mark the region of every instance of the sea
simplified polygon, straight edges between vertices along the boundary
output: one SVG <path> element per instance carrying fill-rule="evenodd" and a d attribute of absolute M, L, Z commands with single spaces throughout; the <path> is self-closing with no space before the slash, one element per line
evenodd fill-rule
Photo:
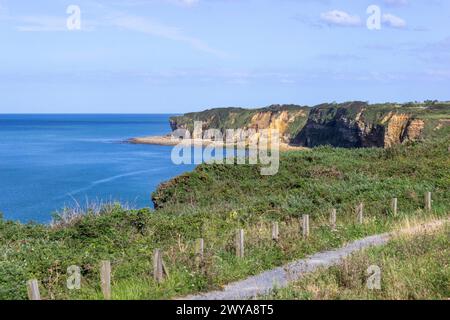
<path fill-rule="evenodd" d="M 168 114 L 63 114 L 0 114 L 0 211 L 5 219 L 26 222 L 49 223 L 53 214 L 65 207 L 83 207 L 90 203 L 100 203 L 118 201 L 133 208 L 152 207 L 151 194 L 160 183 L 185 172 L 194 170 L 195 165 L 175 165 L 171 160 L 172 146 L 142 145 L 124 143 L 128 138 L 167 134 L 170 130 Z"/>

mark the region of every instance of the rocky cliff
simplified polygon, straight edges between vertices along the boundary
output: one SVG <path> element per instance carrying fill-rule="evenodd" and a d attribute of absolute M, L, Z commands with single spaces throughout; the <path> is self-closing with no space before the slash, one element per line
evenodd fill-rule
<path fill-rule="evenodd" d="M 180 129 L 184 129 L 188 130 L 192 133 L 195 121 L 201 121 L 203 125 L 203 130 L 212 129 L 219 129 L 224 133 L 226 129 L 253 129 L 257 132 L 262 129 L 278 129 L 283 142 L 289 143 L 304 126 L 308 118 L 310 108 L 294 105 L 273 105 L 268 107 L 259 109 L 226 108 L 212 109 L 201 112 L 187 114 L 170 118 L 170 123 L 172 130 Z"/>
<path fill-rule="evenodd" d="M 345 104 L 329 104 L 318 106 L 312 109 L 311 113 L 305 126 L 291 142 L 297 144 L 309 147 L 328 144 L 337 147 L 390 147 L 404 142 L 418 140 L 423 136 L 425 124 L 425 120 L 418 118 L 421 109 L 398 105 L 370 105 L 364 102 L 353 102 Z"/>
<path fill-rule="evenodd" d="M 371 105 L 365 102 L 354 101 L 340 104 L 323 104 L 311 108 L 302 106 L 290 105 L 273 105 L 266 108 L 252 110 L 239 108 L 231 108 L 213 109 L 170 118 L 170 123 L 173 130 L 182 128 L 192 132 L 194 121 L 202 121 L 204 130 L 212 128 L 218 129 L 223 132 L 227 129 L 275 129 L 279 129 L 282 142 L 308 147 L 327 145 L 350 148 L 357 147 L 389 147 L 406 142 L 419 140 L 434 132 L 444 125 L 448 125 L 450 118 L 450 103 L 427 102 L 423 103 L 394 104 L 390 103 Z"/>

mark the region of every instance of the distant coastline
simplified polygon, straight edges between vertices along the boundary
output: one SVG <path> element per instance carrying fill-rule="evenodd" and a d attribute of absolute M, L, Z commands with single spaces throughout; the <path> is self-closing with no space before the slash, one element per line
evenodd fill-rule
<path fill-rule="evenodd" d="M 235 144 L 230 145 L 223 142 L 219 142 L 206 139 L 175 139 L 169 134 L 165 136 L 153 136 L 139 137 L 131 138 L 125 141 L 126 142 L 132 144 L 146 144 L 150 145 L 171 146 L 175 146 L 181 143 L 182 144 L 191 145 L 197 147 L 212 145 L 219 147 L 235 146 Z M 306 150 L 309 148 L 299 146 L 291 145 L 286 143 L 280 142 L 280 151 L 293 151 Z"/>
<path fill-rule="evenodd" d="M 205 146 L 213 144 L 220 146 L 225 144 L 224 143 L 211 141 L 212 140 L 200 139 L 177 139 L 173 138 L 170 134 L 163 136 L 153 136 L 139 137 L 128 139 L 126 142 L 133 144 L 147 144 L 152 145 L 171 146 L 175 146 L 181 144 L 191 145 L 200 147 L 201 146 Z"/>
<path fill-rule="evenodd" d="M 170 146 L 174 146 L 180 143 L 172 139 L 170 135 L 165 135 L 167 136 L 157 136 L 137 137 L 128 139 L 124 142 L 134 144 L 146 144 L 155 145 Z"/>
<path fill-rule="evenodd" d="M 224 136 L 228 130 L 250 130 L 253 137 L 257 139 L 262 130 L 277 130 L 279 134 L 280 150 L 296 150 L 326 145 L 345 148 L 388 148 L 401 144 L 425 139 L 448 124 L 450 117 L 450 102 L 428 101 L 423 102 L 371 104 L 364 101 L 351 101 L 343 103 L 326 103 L 312 107 L 297 105 L 271 105 L 260 109 L 228 108 L 220 108 L 210 109 L 199 112 L 187 113 L 181 116 L 170 116 L 169 123 L 172 131 L 183 130 L 190 133 L 189 138 L 194 137 L 199 140 L 185 140 L 189 145 L 212 145 L 221 146 L 228 141 L 212 142 L 210 138 L 214 137 L 214 133 L 206 132 L 211 129 L 219 130 Z M 132 143 L 143 144 L 175 145 L 180 142 L 172 139 L 170 132 L 167 136 L 159 137 L 154 136 L 130 139 Z M 195 123 L 202 123 L 201 128 L 195 128 Z M 201 131 L 205 131 L 205 135 L 200 135 Z"/>

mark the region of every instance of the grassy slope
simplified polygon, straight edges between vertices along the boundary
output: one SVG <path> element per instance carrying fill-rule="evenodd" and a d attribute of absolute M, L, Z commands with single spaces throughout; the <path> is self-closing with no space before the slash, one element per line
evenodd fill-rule
<path fill-rule="evenodd" d="M 385 247 L 372 248 L 356 254 L 344 260 L 342 264 L 307 275 L 301 280 L 285 289 L 278 290 L 266 298 L 273 299 L 404 299 L 450 299 L 450 225 L 448 224 L 437 231 L 412 235 L 404 235 L 391 241 Z M 372 265 L 378 265 L 381 270 L 381 290 L 370 290 L 366 288 L 367 277 L 367 268 Z"/>
<path fill-rule="evenodd" d="M 167 213 L 189 210 L 191 206 L 202 207 L 214 207 L 215 211 L 228 211 L 233 208 L 242 211 L 243 215 L 253 216 L 267 213 L 296 215 L 325 210 L 335 207 L 346 210 L 362 199 L 375 202 L 395 196 L 402 202 L 405 209 L 413 210 L 422 200 L 423 193 L 428 189 L 434 189 L 438 196 L 448 197 L 449 176 L 448 171 L 443 169 L 450 167 L 450 161 L 447 148 L 450 137 L 450 128 L 446 127 L 439 131 L 439 138 L 433 142 L 419 143 L 408 146 L 399 146 L 388 150 L 374 149 L 343 149 L 324 147 L 305 152 L 288 152 L 281 155 L 279 173 L 273 176 L 261 176 L 259 166 L 233 166 L 221 165 L 199 166 L 194 172 L 182 175 L 164 184 L 153 196 L 158 207 L 167 207 Z M 210 201 L 213 194 L 215 201 Z"/>
<path fill-rule="evenodd" d="M 282 155 L 280 173 L 272 177 L 261 176 L 257 167 L 246 166 L 202 165 L 192 172 L 170 182 L 155 195 L 162 208 L 154 213 L 147 209 L 137 210 L 124 210 L 119 207 L 107 208 L 99 214 L 90 214 L 67 227 L 54 229 L 39 225 L 26 225 L 0 220 L 0 299 L 26 298 L 25 281 L 35 276 L 41 281 L 42 295 L 46 298 L 101 298 L 98 270 L 100 260 L 111 259 L 113 271 L 113 298 L 149 299 L 154 298 L 166 298 L 219 287 L 224 284 L 321 250 L 339 246 L 348 240 L 389 230 L 394 223 L 406 215 L 422 215 L 424 191 L 433 191 L 434 206 L 433 213 L 438 216 L 448 216 L 450 205 L 450 162 L 448 150 L 450 138 L 448 128 L 440 130 L 441 139 L 387 150 L 370 149 L 356 150 L 320 148 L 307 152 L 291 152 Z M 152 250 L 157 247 L 162 248 L 170 271 L 170 279 L 159 286 L 152 279 Z M 81 266 L 83 275 L 82 290 L 76 291 L 65 290 L 66 268 L 73 264 Z M 240 227 L 246 228 L 246 258 L 242 260 L 235 259 L 233 248 L 235 230 Z M 307 241 L 300 241 L 297 217 L 304 213 L 312 214 L 312 238 Z M 194 261 L 194 240 L 199 237 L 205 238 L 206 260 L 202 270 L 196 268 Z M 333 233 L 325 226 L 329 210 L 332 206 L 338 208 L 339 229 Z M 354 207 L 360 201 L 366 202 L 366 224 L 355 225 Z M 270 222 L 274 220 L 280 221 L 282 237 L 279 243 L 270 242 Z M 399 198 L 400 216 L 395 218 L 389 215 L 389 201 L 394 195 Z"/>

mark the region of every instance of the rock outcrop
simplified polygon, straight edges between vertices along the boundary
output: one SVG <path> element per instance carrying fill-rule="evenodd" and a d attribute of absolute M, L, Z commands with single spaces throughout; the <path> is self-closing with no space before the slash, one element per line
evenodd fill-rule
<path fill-rule="evenodd" d="M 262 129 L 279 129 L 281 142 L 306 147 L 314 147 L 322 145 L 329 145 L 337 147 L 354 148 L 381 147 L 388 148 L 399 144 L 424 138 L 430 130 L 434 131 L 449 123 L 450 115 L 450 103 L 410 103 L 401 105 L 391 103 L 371 105 L 365 102 L 356 101 L 340 104 L 323 104 L 311 108 L 302 106 L 290 105 L 275 105 L 265 108 L 252 110 L 239 108 L 231 108 L 213 109 L 170 118 L 170 123 L 172 130 L 185 129 L 192 133 L 194 121 L 202 121 L 203 130 L 212 129 L 218 129 L 223 133 L 228 129 L 253 129 L 257 132 Z"/>
<path fill-rule="evenodd" d="M 386 120 L 386 125 L 384 135 L 384 147 L 388 148 L 393 146 L 399 144 L 410 141 L 415 141 L 420 139 L 425 125 L 425 121 L 418 119 L 414 119 L 411 115 L 403 114 L 390 114 Z"/>
<path fill-rule="evenodd" d="M 204 132 L 209 129 L 218 129 L 223 133 L 228 129 L 254 129 L 257 134 L 259 130 L 266 129 L 279 129 L 281 142 L 289 143 L 301 129 L 307 121 L 310 108 L 293 105 L 273 105 L 266 108 L 252 110 L 239 108 L 231 108 L 213 109 L 195 113 L 189 113 L 182 116 L 178 116 L 170 118 L 170 123 L 172 130 L 183 129 L 188 130 L 193 134 L 194 121 L 201 121 Z M 205 136 L 206 139 L 210 137 Z"/>
<path fill-rule="evenodd" d="M 415 118 L 416 115 L 410 110 L 404 109 L 400 106 L 391 108 L 371 106 L 363 102 L 353 102 L 342 105 L 327 105 L 319 106 L 313 109 L 305 126 L 293 140 L 293 143 L 308 147 L 313 147 L 323 145 L 329 145 L 337 147 L 357 147 L 361 148 L 368 147 L 389 147 L 409 141 L 413 141 L 421 139 L 425 124 L 424 120 Z"/>

